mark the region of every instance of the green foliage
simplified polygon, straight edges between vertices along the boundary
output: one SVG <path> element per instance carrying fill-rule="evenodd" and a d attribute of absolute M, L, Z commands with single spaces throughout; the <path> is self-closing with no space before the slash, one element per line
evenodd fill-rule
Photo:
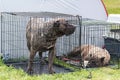
<path fill-rule="evenodd" d="M 98 68 L 92 68 L 88 70 L 85 70 L 85 69 L 74 72 L 67 73 L 65 74 L 66 73 L 56 74 L 51 75 L 49 74 L 43 74 L 39 76 L 40 75 L 35 75 L 31 76 L 27 74 L 21 69 L 17 70 L 12 67 L 13 66 L 8 67 L 5 65 L 1 66 L 0 67 L 0 80 L 88 80 L 88 76 L 90 71 L 92 74 L 92 80 L 120 80 L 120 69 L 113 69 L 108 67 Z"/>
<path fill-rule="evenodd" d="M 120 29 L 120 26 L 113 25 L 112 24 L 111 29 Z"/>
<path fill-rule="evenodd" d="M 21 69 L 18 69 L 18 70 L 11 66 L 9 67 L 4 64 L 2 63 L 4 62 L 0 62 L 1 63 L 0 68 L 0 80 L 88 80 L 88 77 L 91 71 L 92 79 L 93 80 L 120 80 L 120 69 L 116 69 L 118 68 L 116 66 L 115 68 L 110 66 L 106 67 L 96 68 L 82 69 L 80 70 L 75 67 L 72 66 L 64 63 L 57 59 L 55 59 L 55 63 L 59 63 L 59 65 L 65 65 L 65 67 L 76 70 L 75 72 L 64 73 L 54 74 L 53 75 L 49 74 L 35 75 L 33 75 L 31 76 L 26 73 Z"/>
<path fill-rule="evenodd" d="M 105 4 L 107 10 L 109 14 L 120 14 L 120 0 L 103 0 Z"/>

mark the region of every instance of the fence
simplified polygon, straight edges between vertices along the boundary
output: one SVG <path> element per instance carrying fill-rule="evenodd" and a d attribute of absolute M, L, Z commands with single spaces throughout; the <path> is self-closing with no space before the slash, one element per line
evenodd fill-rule
<path fill-rule="evenodd" d="M 29 20 L 33 18 L 32 17 L 28 17 L 12 15 L 8 14 L 3 14 L 2 17 L 2 21 L 1 19 L 2 24 L 1 29 L 1 42 L 2 42 L 1 47 L 1 49 L 2 47 L 1 52 L 10 57 L 7 58 L 19 58 L 23 57 L 24 59 L 24 57 L 28 58 L 28 54 L 26 53 L 30 53 L 28 51 L 26 40 L 26 27 Z M 57 48 L 57 56 L 64 54 L 62 53 L 67 53 L 68 51 L 74 47 L 79 45 L 79 41 L 77 40 L 79 37 L 79 32 L 75 32 L 75 33 L 70 36 L 64 36 L 58 39 L 57 42 L 56 46 Z M 67 18 L 65 19 L 69 18 L 71 20 L 75 20 L 70 24 L 75 24 L 73 25 L 80 27 L 77 25 L 79 24 L 76 17 L 64 17 L 60 16 L 56 18 Z M 51 20 L 55 18 L 51 18 L 47 17 L 49 18 L 45 17 L 47 18 L 41 18 L 46 21 L 46 22 Z M 77 30 L 79 31 L 79 28 Z"/>
<path fill-rule="evenodd" d="M 57 40 L 56 45 L 56 54 L 57 58 L 59 56 L 63 56 L 63 54 L 67 54 L 69 51 L 75 47 L 80 45 L 79 36 L 80 36 L 79 29 L 80 25 L 79 27 L 80 22 L 79 22 L 77 17 L 71 16 L 59 16 L 52 18 L 54 17 L 48 16 L 44 17 L 34 16 L 25 16 L 17 15 L 9 13 L 2 13 L 1 20 L 1 54 L 2 52 L 4 62 L 8 64 L 11 63 L 20 63 L 28 61 L 29 57 L 29 51 L 27 47 L 26 31 L 26 27 L 29 21 L 32 21 L 34 18 L 39 19 L 45 22 L 49 22 L 56 19 L 63 18 L 67 20 L 68 22 L 69 23 L 75 26 L 76 28 L 77 26 L 76 33 L 75 31 L 72 35 L 68 36 L 59 37 Z M 43 57 L 48 57 L 48 51 L 43 53 Z M 38 61 L 39 58 L 38 53 L 34 59 L 36 61 Z M 62 71 L 58 69 L 58 73 L 60 71 Z M 81 17 L 78 19 L 81 20 Z M 45 34 L 47 33 L 42 33 Z M 16 65 L 19 66 L 21 65 Z M 37 72 L 40 73 L 42 72 Z M 34 22 L 36 23 L 38 22 Z M 33 24 L 35 25 L 37 24 Z M 37 26 L 39 26 L 38 24 Z M 38 21 L 39 23 L 39 20 Z M 64 71 L 65 73 L 65 70 Z"/>
<path fill-rule="evenodd" d="M 83 21 L 84 23 L 82 25 L 83 32 L 82 33 L 82 38 L 84 42 L 81 43 L 84 44 L 88 44 L 98 46 L 102 48 L 103 48 L 107 49 L 111 57 L 109 65 L 116 66 L 118 67 L 116 68 L 120 68 L 119 65 L 120 65 L 119 62 L 120 62 L 119 59 L 120 51 L 118 50 L 120 50 L 119 46 L 120 42 L 119 43 L 120 35 L 119 31 L 120 27 L 120 24 L 110 23 L 105 22 L 101 21 L 91 20 L 93 21 Z"/>
<path fill-rule="evenodd" d="M 68 15 L 63 16 L 63 15 L 58 17 L 58 14 L 57 16 L 53 16 L 52 14 L 52 17 L 48 16 L 40 17 L 43 21 L 48 22 L 57 18 L 65 18 L 69 23 L 74 25 L 76 27 L 75 31 L 72 35 L 68 36 L 63 36 L 58 38 L 56 44 L 56 56 L 59 57 L 63 56 L 63 54 L 66 54 L 73 50 L 74 48 L 85 44 L 94 45 L 102 48 L 105 47 L 109 52 L 112 57 L 114 53 L 116 56 L 117 54 L 117 62 L 119 59 L 119 28 L 120 24 L 114 24 L 100 21 L 88 19 L 81 19 L 81 17 L 78 18 L 78 17 L 76 17 Z M 26 36 L 26 27 L 28 22 L 33 18 L 38 18 L 39 16 L 32 15 L 34 14 L 27 16 L 21 16 L 20 14 L 2 13 L 1 20 L 1 52 L 3 55 L 3 59 L 6 63 L 13 62 L 20 62 L 27 61 L 29 58 L 29 52 L 27 47 Z M 68 62 L 69 64 L 73 64 L 80 65 L 80 63 L 78 62 Z M 48 57 L 48 52 L 44 52 L 43 55 L 44 57 Z M 36 55 L 36 60 L 38 59 L 38 55 Z M 116 64 L 111 60 L 112 64 Z M 109 42 L 112 40 L 112 42 L 113 43 Z M 80 18 L 80 21 L 79 23 L 79 19 Z M 110 36 L 111 39 L 109 39 Z M 65 71 L 66 70 L 62 71 L 65 72 Z M 41 73 L 41 72 L 42 71 L 38 72 Z M 113 45 L 115 46 L 110 46 Z M 24 14 L 23 12 L 22 14 Z M 82 22 L 82 26 L 81 24 Z M 115 31 L 116 30 L 118 31 Z"/>

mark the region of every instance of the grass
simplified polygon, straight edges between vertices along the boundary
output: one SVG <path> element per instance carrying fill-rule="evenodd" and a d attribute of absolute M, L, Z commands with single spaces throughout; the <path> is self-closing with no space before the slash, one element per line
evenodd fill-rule
<path fill-rule="evenodd" d="M 74 72 L 66 73 L 56 74 L 52 75 L 48 74 L 43 74 L 39 76 L 40 75 L 35 75 L 31 76 L 26 73 L 21 69 L 18 69 L 18 70 L 11 66 L 9 67 L 2 63 L 2 61 L 0 61 L 0 80 L 88 80 L 88 77 L 91 71 L 92 76 L 92 80 L 120 80 L 120 69 L 108 67 L 96 68 L 87 69 L 86 71 L 86 69 L 78 70 Z M 58 60 L 57 62 L 59 62 Z"/>
<path fill-rule="evenodd" d="M 114 25 L 111 26 L 111 31 L 114 32 L 119 32 L 120 30 L 120 26 Z"/>
<path fill-rule="evenodd" d="M 105 4 L 107 10 L 109 14 L 120 14 L 120 0 L 103 0 L 103 1 Z"/>

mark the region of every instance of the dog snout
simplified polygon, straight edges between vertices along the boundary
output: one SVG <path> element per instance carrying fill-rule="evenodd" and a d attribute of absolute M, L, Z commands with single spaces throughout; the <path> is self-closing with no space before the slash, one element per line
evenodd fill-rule
<path fill-rule="evenodd" d="M 69 25 L 66 26 L 66 28 L 67 26 L 65 35 L 67 36 L 73 34 L 76 28 L 75 26 L 67 24 Z"/>
<path fill-rule="evenodd" d="M 76 27 L 72 25 L 69 25 L 69 27 L 71 30 L 75 30 Z"/>

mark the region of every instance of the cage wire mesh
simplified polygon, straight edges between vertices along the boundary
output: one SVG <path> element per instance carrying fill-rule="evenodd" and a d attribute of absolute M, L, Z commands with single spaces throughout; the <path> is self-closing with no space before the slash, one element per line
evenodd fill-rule
<path fill-rule="evenodd" d="M 65 18 L 69 23 L 74 25 L 76 28 L 74 33 L 68 36 L 63 36 L 58 38 L 56 44 L 56 56 L 58 60 L 55 61 L 55 63 L 62 63 L 62 66 L 67 66 L 63 63 L 66 63 L 70 65 L 71 66 L 76 66 L 76 68 L 80 68 L 81 66 L 80 64 L 81 60 L 79 54 L 78 57 L 80 59 L 76 59 L 78 58 L 64 60 L 62 57 L 63 57 L 71 52 L 74 48 L 79 47 L 83 45 L 93 45 L 101 48 L 107 49 L 111 57 L 110 61 L 108 65 L 109 66 L 115 67 L 119 68 L 120 46 L 119 48 L 120 40 L 119 42 L 120 36 L 120 24 L 108 23 L 106 22 L 89 19 L 81 19 L 81 16 L 80 19 L 80 23 L 78 17 L 76 17 L 68 15 L 62 16 L 58 15 L 56 16 L 52 15 L 52 17 L 48 16 L 46 16 L 42 17 L 44 15 L 40 16 L 45 22 L 48 22 L 57 18 Z M 26 16 L 26 15 L 24 16 L 19 13 L 18 15 L 12 14 L 12 15 L 10 14 L 2 13 L 1 22 L 1 52 L 3 55 L 3 60 L 8 63 L 11 62 L 18 62 L 22 65 L 25 65 L 27 68 L 27 63 L 26 64 L 22 64 L 23 63 L 21 62 L 26 62 L 28 61 L 29 57 L 29 52 L 27 47 L 26 38 L 26 28 L 28 21 L 33 18 L 39 18 L 38 16 Z M 47 73 L 47 66 L 42 66 L 39 64 L 37 64 L 37 66 L 41 66 L 39 72 L 37 72 L 38 67 L 34 68 L 34 69 L 37 74 L 40 73 Z M 64 69 L 54 66 L 55 70 L 59 73 L 60 71 L 65 72 L 69 72 L 68 67 L 66 71 L 65 67 Z M 39 58 L 38 53 L 35 58 L 33 59 L 35 59 L 34 63 L 39 63 Z M 44 52 L 43 55 L 46 59 L 48 56 L 48 52 Z M 31 14 L 33 15 L 33 13 L 29 13 Z M 88 69 L 90 68 L 92 67 L 88 67 Z M 41 70 L 46 69 L 43 71 Z M 18 65 L 19 67 L 19 64 L 17 64 Z M 23 12 L 22 14 L 24 14 Z M 23 67 L 25 66 L 21 66 Z M 89 52 L 89 49 L 88 50 Z M 91 72 L 90 73 L 91 75 Z"/>
<path fill-rule="evenodd" d="M 81 31 L 83 31 L 81 36 L 84 38 L 82 38 L 83 40 L 81 41 L 85 41 L 81 43 L 83 44 L 87 44 L 94 45 L 103 49 L 105 49 L 109 52 L 110 56 L 110 61 L 108 65 L 113 67 L 113 65 L 115 69 L 115 67 L 118 68 L 119 68 L 119 53 L 120 55 L 119 49 L 120 51 L 119 46 L 119 41 L 120 37 L 119 32 L 120 24 L 110 23 L 100 21 L 96 21 L 94 20 L 90 21 L 90 22 L 86 20 L 87 21 L 82 21 L 84 22 L 82 28 L 83 30 Z M 95 49 L 94 51 L 96 51 Z"/>
<path fill-rule="evenodd" d="M 25 33 L 26 34 L 24 25 L 25 26 L 26 26 L 27 20 L 28 19 L 20 16 L 17 16 L 3 13 L 1 19 L 2 17 L 1 22 L 2 26 L 1 27 L 1 40 L 2 38 L 1 43 L 2 41 L 1 46 L 1 53 L 3 53 L 3 60 L 8 62 L 11 61 L 12 63 L 12 60 L 15 61 L 18 59 L 23 58 L 23 59 L 29 55 L 27 54 L 25 53 L 28 53 L 27 48 L 24 48 L 27 46 L 23 44 L 26 44 L 25 38 L 26 39 Z"/>
<path fill-rule="evenodd" d="M 30 53 L 27 46 L 26 35 L 26 26 L 29 24 L 27 23 L 32 21 L 36 23 L 35 24 L 31 24 L 32 27 L 32 25 L 37 27 L 38 29 L 40 25 L 41 25 L 40 21 L 49 22 L 57 19 L 62 18 L 68 21 L 68 22 L 76 27 L 76 31 L 72 34 L 68 36 L 63 36 L 58 38 L 56 44 L 56 57 L 58 58 L 62 58 L 60 57 L 64 55 L 62 54 L 67 54 L 69 51 L 75 47 L 79 46 L 80 41 L 79 40 L 79 29 L 80 25 L 78 24 L 82 21 L 79 22 L 78 19 L 78 17 L 72 16 L 58 16 L 56 17 L 52 16 L 47 16 L 41 17 L 33 15 L 35 16 L 31 16 L 21 15 L 14 13 L 2 13 L 1 20 L 1 52 L 3 55 L 3 59 L 5 63 L 9 64 L 13 64 L 18 68 L 23 68 L 25 70 L 27 67 L 27 61 L 28 63 Z M 48 69 L 46 65 L 44 67 L 39 64 L 39 56 L 37 53 L 34 59 L 34 64 L 38 64 L 36 65 L 34 65 L 34 71 L 38 74 L 43 72 L 44 73 L 48 73 L 46 69 Z M 57 62 L 55 58 L 55 71 L 59 73 L 60 72 L 66 72 L 73 71 L 66 68 L 64 66 L 64 64 L 61 65 L 61 67 L 60 66 L 59 63 L 60 63 L 58 59 Z M 43 53 L 43 57 L 44 57 L 46 61 L 48 57 L 48 51 L 44 52 Z M 36 66 L 40 66 L 40 68 L 44 68 L 45 69 L 40 69 L 38 73 L 38 67 Z M 44 33 L 40 35 L 42 35 L 47 34 L 43 31 L 45 30 L 42 30 Z M 59 67 L 56 67 L 57 64 L 57 66 L 59 65 Z M 61 68 L 62 67 L 63 67 L 65 68 Z M 81 20 L 81 16 L 80 19 Z M 39 22 L 40 24 L 38 24 Z M 36 19 L 38 20 L 35 20 Z"/>

